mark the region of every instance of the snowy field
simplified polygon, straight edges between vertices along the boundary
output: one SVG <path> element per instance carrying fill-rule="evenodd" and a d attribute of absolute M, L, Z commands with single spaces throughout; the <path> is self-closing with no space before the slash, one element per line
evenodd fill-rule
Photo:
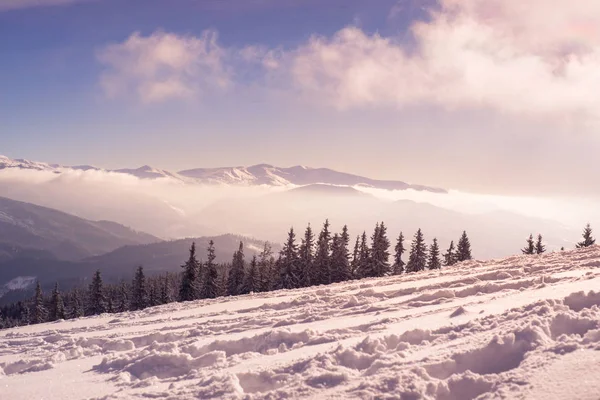
<path fill-rule="evenodd" d="M 0 400 L 61 399 L 275 399 L 298 398 L 325 399 L 433 399 L 452 400 L 485 399 L 600 399 L 600 247 L 586 249 L 538 256 L 522 256 L 489 262 L 469 262 L 439 271 L 338 284 L 329 286 L 163 306 L 137 312 L 107 315 L 0 331 Z"/>

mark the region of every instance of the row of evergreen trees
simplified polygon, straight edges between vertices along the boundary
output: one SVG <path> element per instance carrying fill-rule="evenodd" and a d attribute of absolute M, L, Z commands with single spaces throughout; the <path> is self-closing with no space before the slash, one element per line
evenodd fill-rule
<path fill-rule="evenodd" d="M 85 289 L 75 288 L 61 293 L 57 282 L 49 296 L 43 293 L 40 283 L 36 284 L 35 292 L 32 299 L 11 304 L 0 308 L 0 328 L 54 321 L 62 319 L 70 319 L 105 313 L 111 313 L 140 310 L 150 306 L 155 306 L 169 303 L 176 299 L 176 289 L 180 280 L 180 274 L 167 273 L 162 275 L 147 278 L 144 273 L 143 267 L 138 267 L 131 282 L 122 281 L 117 284 L 104 284 L 100 271 L 96 271 L 89 286 Z"/>
<path fill-rule="evenodd" d="M 350 239 L 347 226 L 343 227 L 340 233 L 331 233 L 329 221 L 325 222 L 317 236 L 309 225 L 298 245 L 294 228 L 290 229 L 286 242 L 276 259 L 269 242 L 265 244 L 260 254 L 246 262 L 242 241 L 229 264 L 216 264 L 214 241 L 210 241 L 207 251 L 207 261 L 203 263 L 198 261 L 195 243 L 191 245 L 188 258 L 180 273 L 146 277 L 142 266 L 138 267 L 131 282 L 108 285 L 104 284 L 100 270 L 96 271 L 87 290 L 77 288 L 61 294 L 57 283 L 50 295 L 45 296 L 39 283 L 36 287 L 35 294 L 29 302 L 20 302 L 0 309 L 0 327 L 6 327 L 116 312 L 133 311 L 176 301 L 187 301 L 268 291 L 280 289 L 290 289 L 341 282 L 349 280 L 417 272 L 427 269 L 437 269 L 471 259 L 471 246 L 467 235 L 464 231 L 455 247 L 453 241 L 442 257 L 437 238 L 428 246 L 420 229 L 414 235 L 406 264 L 403 259 L 405 251 L 405 238 L 401 232 L 397 239 L 391 264 L 389 260 L 391 243 L 387 236 L 387 228 L 383 222 L 376 225 L 369 242 L 365 231 L 356 238 L 352 254 L 349 249 Z"/>
<path fill-rule="evenodd" d="M 543 243 L 543 238 L 541 234 L 538 234 L 536 241 L 531 233 L 526 242 L 526 246 L 521 250 L 523 254 L 528 255 L 538 254 L 542 254 L 546 252 L 546 247 Z M 588 223 L 584 229 L 582 234 L 583 240 L 576 244 L 576 248 L 585 248 L 594 245 L 596 241 L 592 234 L 592 229 L 590 224 Z M 563 246 L 560 251 L 564 250 Z"/>

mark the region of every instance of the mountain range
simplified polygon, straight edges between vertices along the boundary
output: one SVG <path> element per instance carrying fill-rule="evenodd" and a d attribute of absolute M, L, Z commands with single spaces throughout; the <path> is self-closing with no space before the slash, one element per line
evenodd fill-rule
<path fill-rule="evenodd" d="M 120 224 L 108 221 L 92 221 L 81 218 L 53 209 L 0 197 L 0 259 L 12 258 L 28 249 L 34 249 L 41 255 L 67 260 L 75 260 L 102 254 L 127 245 L 146 244 L 161 241 L 157 237 L 141 232 L 136 231 Z"/>
<path fill-rule="evenodd" d="M 199 168 L 173 172 L 151 167 L 147 165 L 136 169 L 125 169 L 105 170 L 88 165 L 76 166 L 64 166 L 20 159 L 13 159 L 0 155 L 0 169 L 22 169 L 53 172 L 59 174 L 69 170 L 84 171 L 96 170 L 129 175 L 142 179 L 161 179 L 168 178 L 187 183 L 207 184 L 283 186 L 296 185 L 324 184 L 346 186 L 361 186 L 389 190 L 409 190 L 424 191 L 436 193 L 446 193 L 445 189 L 413 184 L 395 180 L 379 180 L 336 171 L 326 168 L 313 168 L 302 166 L 283 168 L 265 164 L 260 164 L 248 167 Z"/>

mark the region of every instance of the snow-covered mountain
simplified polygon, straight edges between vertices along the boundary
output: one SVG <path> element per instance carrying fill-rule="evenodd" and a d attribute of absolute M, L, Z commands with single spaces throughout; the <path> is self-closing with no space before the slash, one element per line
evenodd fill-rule
<path fill-rule="evenodd" d="M 403 190 L 410 189 L 440 193 L 445 193 L 443 189 L 411 184 L 402 181 L 378 180 L 356 175 L 340 172 L 325 168 L 313 168 L 302 166 L 283 168 L 265 164 L 261 164 L 248 167 L 205 168 L 180 171 L 179 175 L 192 178 L 204 183 L 244 184 L 281 186 L 288 185 L 303 185 L 324 184 L 344 186 L 354 186 L 358 185 L 389 190 Z"/>
<path fill-rule="evenodd" d="M 60 166 L 53 164 L 31 161 L 23 159 L 12 159 L 2 155 L 0 155 L 0 170 L 9 168 L 22 169 L 44 171 L 59 172 Z"/>
<path fill-rule="evenodd" d="M 356 175 L 340 172 L 325 168 L 313 168 L 302 166 L 283 168 L 265 164 L 260 164 L 246 167 L 200 168 L 181 171 L 176 173 L 152 167 L 147 165 L 136 169 L 128 169 L 104 170 L 108 172 L 128 174 L 142 179 L 153 179 L 168 178 L 190 183 L 232 185 L 259 185 L 278 186 L 323 184 L 343 186 L 362 186 L 390 190 L 405 190 L 409 189 L 439 193 L 446 193 L 444 189 L 406 183 L 402 181 L 390 180 L 378 180 Z M 12 159 L 0 155 L 0 170 L 7 168 L 28 169 L 61 173 L 67 170 L 87 171 L 92 170 L 103 170 L 89 165 L 75 166 L 71 167 L 19 159 Z"/>
<path fill-rule="evenodd" d="M 3 399 L 20 400 L 47 398 L 67 400 L 98 398 L 119 400 L 149 398 L 192 399 L 414 399 L 433 400 L 502 399 L 597 399 L 600 392 L 600 247 L 553 253 L 541 256 L 520 256 L 485 262 L 472 261 L 439 270 L 314 287 L 164 305 L 144 310 L 26 326 L 0 331 L 0 375 Z"/>

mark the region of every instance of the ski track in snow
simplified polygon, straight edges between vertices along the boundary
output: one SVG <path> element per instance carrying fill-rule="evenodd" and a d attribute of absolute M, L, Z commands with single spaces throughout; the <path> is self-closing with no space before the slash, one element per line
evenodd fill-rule
<path fill-rule="evenodd" d="M 160 306 L 142 311 L 109 315 L 24 327 L 0 332 L 0 399 L 273 399 L 296 398 L 325 399 L 430 399 L 453 400 L 486 399 L 599 399 L 600 384 L 600 246 L 540 256 L 518 256 L 486 262 L 469 262 L 445 269 L 395 277 L 347 282 L 326 286 Z"/>

